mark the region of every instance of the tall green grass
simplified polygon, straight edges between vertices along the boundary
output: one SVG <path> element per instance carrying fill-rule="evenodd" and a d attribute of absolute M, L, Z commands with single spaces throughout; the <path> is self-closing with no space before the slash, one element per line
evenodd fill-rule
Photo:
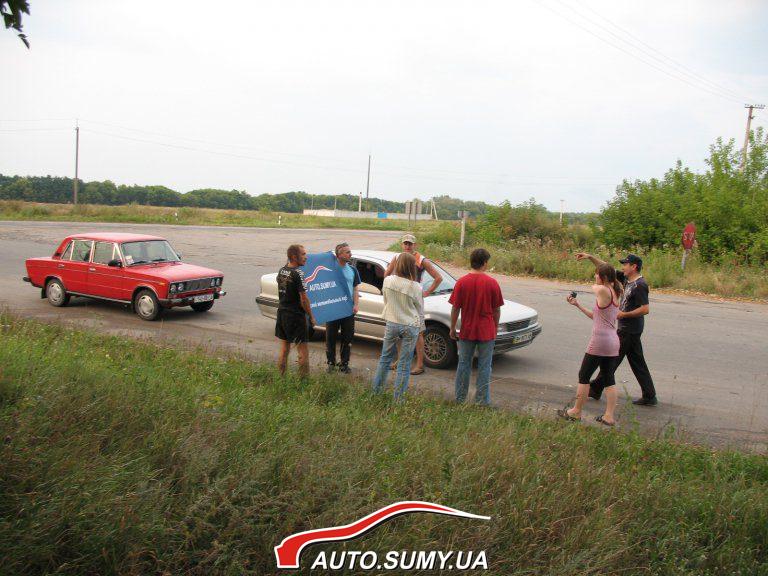
<path fill-rule="evenodd" d="M 598 246 L 593 253 L 598 257 L 619 266 L 618 260 L 632 250 L 644 259 L 643 273 L 652 288 L 669 288 L 726 297 L 742 297 L 760 299 L 768 299 L 768 277 L 762 267 L 740 265 L 731 258 L 724 257 L 718 262 L 711 263 L 703 261 L 694 251 L 688 259 L 685 270 L 681 268 L 682 251 L 678 250 L 662 249 L 645 250 L 637 247 L 622 252 Z M 563 247 L 550 243 L 543 243 L 527 239 L 519 239 L 502 245 L 489 247 L 492 257 L 490 264 L 495 272 L 583 282 L 592 280 L 595 269 L 586 262 L 580 262 L 575 259 L 575 253 L 584 249 L 573 247 Z M 427 243 L 420 246 L 420 251 L 432 258 L 462 266 L 468 266 L 470 252 L 474 247 L 459 248 L 457 243 L 443 243 L 438 233 L 438 242 L 431 241 L 436 235 L 437 230 L 425 236 Z M 399 245 L 393 245 L 391 249 L 399 249 Z"/>
<path fill-rule="evenodd" d="M 256 227 L 369 229 L 374 230 L 430 230 L 435 224 L 429 221 L 410 223 L 406 220 L 367 219 L 306 216 L 302 214 L 280 213 L 265 211 L 227 210 L 186 207 L 177 208 L 133 205 L 119 206 L 52 204 L 31 203 L 13 200 L 7 201 L 0 200 L 0 220 L 43 221 L 61 221 L 196 225 L 211 225 Z"/>
<path fill-rule="evenodd" d="M 0 568 L 2 575 L 57 574 L 276 574 L 272 547 L 294 531 L 348 523 L 386 504 L 405 499 L 433 501 L 492 518 L 490 522 L 459 520 L 429 515 L 405 515 L 352 542 L 324 545 L 327 550 L 486 550 L 493 575 L 674 574 L 765 574 L 768 569 L 768 463 L 765 458 L 732 452 L 716 452 L 489 409 L 462 407 L 412 394 L 401 405 L 369 393 L 366 384 L 318 374 L 306 380 L 279 377 L 271 367 L 240 359 L 154 346 L 150 344 L 20 320 L 6 315 L 0 317 Z M 323 546 L 311 546 L 302 557 L 305 566 Z"/>

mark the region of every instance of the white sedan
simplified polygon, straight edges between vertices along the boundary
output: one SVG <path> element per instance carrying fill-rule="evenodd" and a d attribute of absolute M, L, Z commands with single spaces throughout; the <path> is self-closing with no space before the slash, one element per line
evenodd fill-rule
<path fill-rule="evenodd" d="M 355 336 L 376 341 L 383 340 L 385 325 L 382 315 L 384 303 L 381 290 L 386 268 L 397 252 L 357 250 L 353 252 L 353 263 L 361 276 L 359 310 L 355 318 Z M 449 336 L 451 307 L 448 300 L 457 280 L 433 262 L 443 278 L 439 288 L 424 300 L 426 326 L 425 341 L 425 365 L 434 368 L 447 368 L 453 366 L 457 359 L 457 345 Z M 529 345 L 542 331 L 536 310 L 505 299 L 501 311 L 500 321 L 494 351 L 496 355 Z M 276 318 L 278 301 L 276 273 L 262 275 L 260 293 L 256 300 L 262 314 L 270 318 Z M 424 291 L 431 286 L 433 279 L 425 270 L 422 281 Z M 324 326 L 315 326 L 314 329 L 322 330 Z"/>

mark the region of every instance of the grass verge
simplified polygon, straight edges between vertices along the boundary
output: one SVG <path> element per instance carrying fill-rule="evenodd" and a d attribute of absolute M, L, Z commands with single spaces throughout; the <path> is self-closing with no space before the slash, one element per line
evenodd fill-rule
<path fill-rule="evenodd" d="M 0 339 L 0 525 L 0 572 L 4 574 L 275 574 L 273 547 L 292 532 L 350 522 L 396 500 L 426 500 L 493 517 L 488 523 L 427 515 L 403 515 L 353 542 L 308 547 L 301 565 L 308 566 L 319 550 L 486 550 L 491 574 L 759 574 L 768 572 L 768 461 L 763 457 L 732 452 L 714 452 L 640 437 L 411 396 L 402 405 L 371 395 L 363 384 L 318 374 L 306 381 L 279 378 L 271 367 L 235 358 L 223 358 L 2 316 Z"/>
<path fill-rule="evenodd" d="M 228 226 L 282 228 L 332 228 L 378 230 L 431 230 L 436 223 L 428 221 L 411 224 L 406 220 L 340 218 L 309 216 L 299 214 L 241 210 L 229 210 L 183 207 L 178 208 L 134 205 L 119 206 L 55 204 L 34 203 L 12 200 L 0 200 L 0 220 L 98 222 Z"/>
<path fill-rule="evenodd" d="M 644 250 L 636 248 L 632 250 L 644 259 L 643 273 L 652 288 L 668 288 L 696 294 L 711 295 L 729 298 L 768 299 L 768 279 L 763 268 L 745 266 L 726 260 L 720 263 L 708 263 L 698 258 L 695 252 L 688 259 L 685 271 L 681 270 L 681 252 L 661 249 Z M 579 249 L 568 249 L 546 246 L 525 240 L 510 242 L 500 247 L 489 247 L 492 257 L 490 264 L 494 271 L 500 273 L 582 282 L 590 282 L 594 275 L 594 268 L 587 263 L 576 261 L 574 255 Z M 427 243 L 420 246 L 420 251 L 432 258 L 467 268 L 472 247 L 462 249 L 457 246 L 438 243 Z M 627 253 L 603 249 L 595 251 L 595 255 L 619 267 L 618 259 Z M 393 245 L 391 249 L 400 250 L 399 245 Z"/>

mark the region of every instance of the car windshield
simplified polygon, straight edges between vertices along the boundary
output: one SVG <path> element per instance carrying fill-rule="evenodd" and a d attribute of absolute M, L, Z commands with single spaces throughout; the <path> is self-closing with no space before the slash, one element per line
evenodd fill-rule
<path fill-rule="evenodd" d="M 432 294 L 440 294 L 449 293 L 453 291 L 456 281 L 449 273 L 432 261 L 432 265 L 435 269 L 442 276 L 442 280 L 440 284 Z M 430 288 L 434 281 L 433 277 L 425 270 L 422 276 L 421 283 L 422 289 L 426 291 Z"/>
<path fill-rule="evenodd" d="M 127 242 L 122 244 L 122 250 L 127 266 L 156 262 L 175 262 L 181 260 L 166 240 L 150 240 L 148 241 Z"/>

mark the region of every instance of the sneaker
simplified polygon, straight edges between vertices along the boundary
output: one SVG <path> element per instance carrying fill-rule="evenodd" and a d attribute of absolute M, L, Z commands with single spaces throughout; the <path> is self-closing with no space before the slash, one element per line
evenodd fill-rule
<path fill-rule="evenodd" d="M 345 374 L 349 374 L 352 372 L 350 368 L 347 364 L 340 364 L 338 367 L 338 371 L 341 373 Z"/>
<path fill-rule="evenodd" d="M 337 369 L 336 365 L 334 363 L 330 363 L 330 361 L 327 365 L 327 373 L 332 373 L 336 371 Z"/>
<path fill-rule="evenodd" d="M 644 398 L 640 398 L 632 401 L 633 405 L 644 406 L 655 406 L 659 403 L 656 397 L 652 398 Z"/>

